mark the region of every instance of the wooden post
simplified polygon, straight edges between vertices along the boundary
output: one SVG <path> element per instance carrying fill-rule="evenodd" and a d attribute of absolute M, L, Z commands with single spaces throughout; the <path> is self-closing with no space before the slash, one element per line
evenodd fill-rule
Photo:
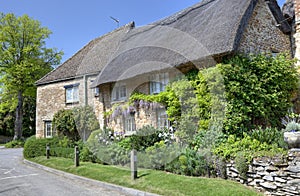
<path fill-rule="evenodd" d="M 80 153 L 78 147 L 79 146 L 75 146 L 75 151 L 74 149 L 75 157 L 75 161 L 74 159 L 75 165 L 75 167 L 78 167 L 79 165 L 79 157 Z"/>
<path fill-rule="evenodd" d="M 46 155 L 47 159 L 49 159 L 50 153 L 50 147 L 48 143 L 46 146 Z"/>
<path fill-rule="evenodd" d="M 131 176 L 132 180 L 138 179 L 137 178 L 137 151 L 133 149 L 131 152 Z"/>

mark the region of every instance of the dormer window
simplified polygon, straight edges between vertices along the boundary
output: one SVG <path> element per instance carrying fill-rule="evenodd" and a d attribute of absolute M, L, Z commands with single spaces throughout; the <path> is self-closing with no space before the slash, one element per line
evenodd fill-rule
<path fill-rule="evenodd" d="M 121 101 L 126 99 L 127 92 L 126 91 L 126 85 L 122 83 L 119 83 L 115 84 L 115 85 L 112 92 L 112 101 Z"/>
<path fill-rule="evenodd" d="M 157 94 L 165 90 L 165 88 L 169 81 L 169 74 L 167 73 L 156 73 L 158 74 L 154 74 L 150 76 L 150 94 Z"/>

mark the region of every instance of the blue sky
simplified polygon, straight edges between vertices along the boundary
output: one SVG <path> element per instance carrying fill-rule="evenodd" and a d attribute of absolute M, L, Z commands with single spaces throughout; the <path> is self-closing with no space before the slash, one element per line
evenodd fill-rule
<path fill-rule="evenodd" d="M 47 42 L 47 47 L 54 47 L 65 52 L 62 62 L 68 59 L 91 40 L 117 28 L 117 23 L 112 20 L 110 16 L 114 17 L 120 20 L 120 26 L 135 20 L 136 26 L 142 26 L 168 16 L 200 1 L 201 0 L 115 0 L 58 0 L 0 0 L 0 12 L 7 13 L 13 13 L 19 16 L 26 14 L 32 18 L 41 22 L 42 26 L 49 28 L 52 32 L 52 34 Z M 284 0 L 279 0 L 278 2 L 281 7 L 284 2 Z"/>

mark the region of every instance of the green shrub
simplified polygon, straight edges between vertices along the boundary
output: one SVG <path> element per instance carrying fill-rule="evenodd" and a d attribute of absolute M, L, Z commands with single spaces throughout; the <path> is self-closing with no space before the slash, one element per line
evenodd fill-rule
<path fill-rule="evenodd" d="M 144 127 L 136 131 L 136 134 L 123 139 L 123 140 L 117 143 L 122 147 L 129 150 L 133 148 L 139 151 L 145 151 L 147 148 L 152 146 L 157 142 L 163 141 L 167 143 L 171 140 L 168 136 L 168 130 L 160 130 L 155 128 L 151 126 L 144 126 Z"/>
<path fill-rule="evenodd" d="M 248 57 L 239 55 L 232 58 L 226 62 L 226 64 L 217 65 L 223 76 L 226 89 L 227 107 L 226 116 L 224 124 L 225 133 L 234 134 L 238 133 L 242 129 L 249 131 L 254 128 L 260 126 L 265 127 L 270 126 L 277 127 L 281 127 L 281 119 L 292 105 L 291 98 L 294 92 L 297 92 L 298 86 L 299 75 L 294 65 L 295 61 L 286 54 L 278 54 L 275 58 L 270 55 L 261 54 Z"/>
<path fill-rule="evenodd" d="M 82 106 L 80 107 L 76 107 L 72 109 L 73 115 L 75 121 L 76 127 L 80 136 L 83 141 L 86 141 L 90 135 L 92 131 L 96 130 L 100 128 L 99 123 L 95 114 L 93 107 L 89 106 Z"/>
<path fill-rule="evenodd" d="M 72 158 L 73 160 L 74 156 L 74 148 L 60 147 L 50 146 L 50 155 L 52 156 L 59 157 L 68 158 Z"/>
<path fill-rule="evenodd" d="M 286 152 L 283 148 L 277 147 L 279 146 L 275 143 L 276 144 L 271 144 L 263 143 L 257 140 L 258 139 L 251 138 L 248 134 L 244 133 L 244 137 L 240 138 L 234 135 L 229 135 L 227 141 L 223 143 L 222 143 L 217 147 L 213 149 L 213 152 L 217 155 L 225 159 L 230 159 L 230 158 L 234 159 L 237 155 L 238 152 L 243 152 L 245 157 L 249 163 L 254 157 L 263 156 L 272 156 L 278 154 L 285 154 Z"/>
<path fill-rule="evenodd" d="M 249 165 L 248 161 L 243 152 L 239 152 L 236 154 L 235 161 L 236 169 L 237 169 L 239 173 L 241 178 L 246 179 L 247 179 L 247 173 L 249 169 Z"/>
<path fill-rule="evenodd" d="M 51 149 L 51 146 L 57 146 L 57 145 L 59 141 L 57 137 L 51 138 L 46 138 L 36 139 L 34 135 L 26 140 L 24 147 L 23 154 L 25 158 L 32 158 L 40 156 L 45 156 L 46 154 L 46 145 L 49 144 Z"/>
<path fill-rule="evenodd" d="M 28 138 L 25 143 L 24 148 L 23 154 L 25 158 L 31 158 L 41 156 L 45 156 L 46 154 L 46 145 L 48 144 L 50 148 L 50 156 L 54 156 L 68 158 L 74 158 L 74 146 L 79 144 L 73 142 L 66 137 L 61 138 L 57 137 L 49 138 L 42 138 L 36 139 L 35 136 Z M 83 148 L 82 145 L 81 148 Z"/>
<path fill-rule="evenodd" d="M 73 112 L 74 111 L 70 110 L 62 109 L 64 110 L 59 110 L 58 112 L 54 114 L 53 121 L 53 127 L 57 132 L 59 136 L 66 136 L 73 141 L 78 141 L 80 138 L 80 136 L 76 127 L 76 125 Z"/>
<path fill-rule="evenodd" d="M 284 130 L 284 131 L 289 132 L 295 132 L 300 131 L 300 123 L 294 122 L 296 121 L 290 121 L 292 122 L 288 122 Z"/>
<path fill-rule="evenodd" d="M 26 143 L 22 140 L 15 140 L 11 141 L 5 144 L 5 147 L 8 148 L 19 148 L 24 147 L 24 143 Z"/>
<path fill-rule="evenodd" d="M 278 128 L 273 128 L 269 127 L 264 129 L 260 127 L 260 128 L 252 130 L 250 134 L 251 138 L 255 139 L 261 142 L 261 143 L 265 143 L 269 145 L 278 145 L 278 147 L 285 148 L 287 148 L 287 146 L 284 140 L 283 132 L 277 129 Z"/>

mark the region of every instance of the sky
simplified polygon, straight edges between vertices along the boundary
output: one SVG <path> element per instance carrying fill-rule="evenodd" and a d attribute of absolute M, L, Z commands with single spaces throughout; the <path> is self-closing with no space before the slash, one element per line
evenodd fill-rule
<path fill-rule="evenodd" d="M 30 0 L 0 0 L 0 12 L 6 13 L 13 13 L 18 16 L 26 14 L 35 20 L 39 21 L 43 27 L 47 27 L 52 33 L 46 43 L 47 48 L 56 48 L 64 52 L 61 64 L 73 55 L 90 41 L 113 30 L 118 27 L 118 24 L 109 17 L 113 17 L 119 20 L 119 27 L 133 21 L 135 22 L 136 26 L 143 26 L 173 14 L 200 1 L 201 0 L 104 0 Z M 285 0 L 278 0 L 278 4 L 282 6 Z"/>

